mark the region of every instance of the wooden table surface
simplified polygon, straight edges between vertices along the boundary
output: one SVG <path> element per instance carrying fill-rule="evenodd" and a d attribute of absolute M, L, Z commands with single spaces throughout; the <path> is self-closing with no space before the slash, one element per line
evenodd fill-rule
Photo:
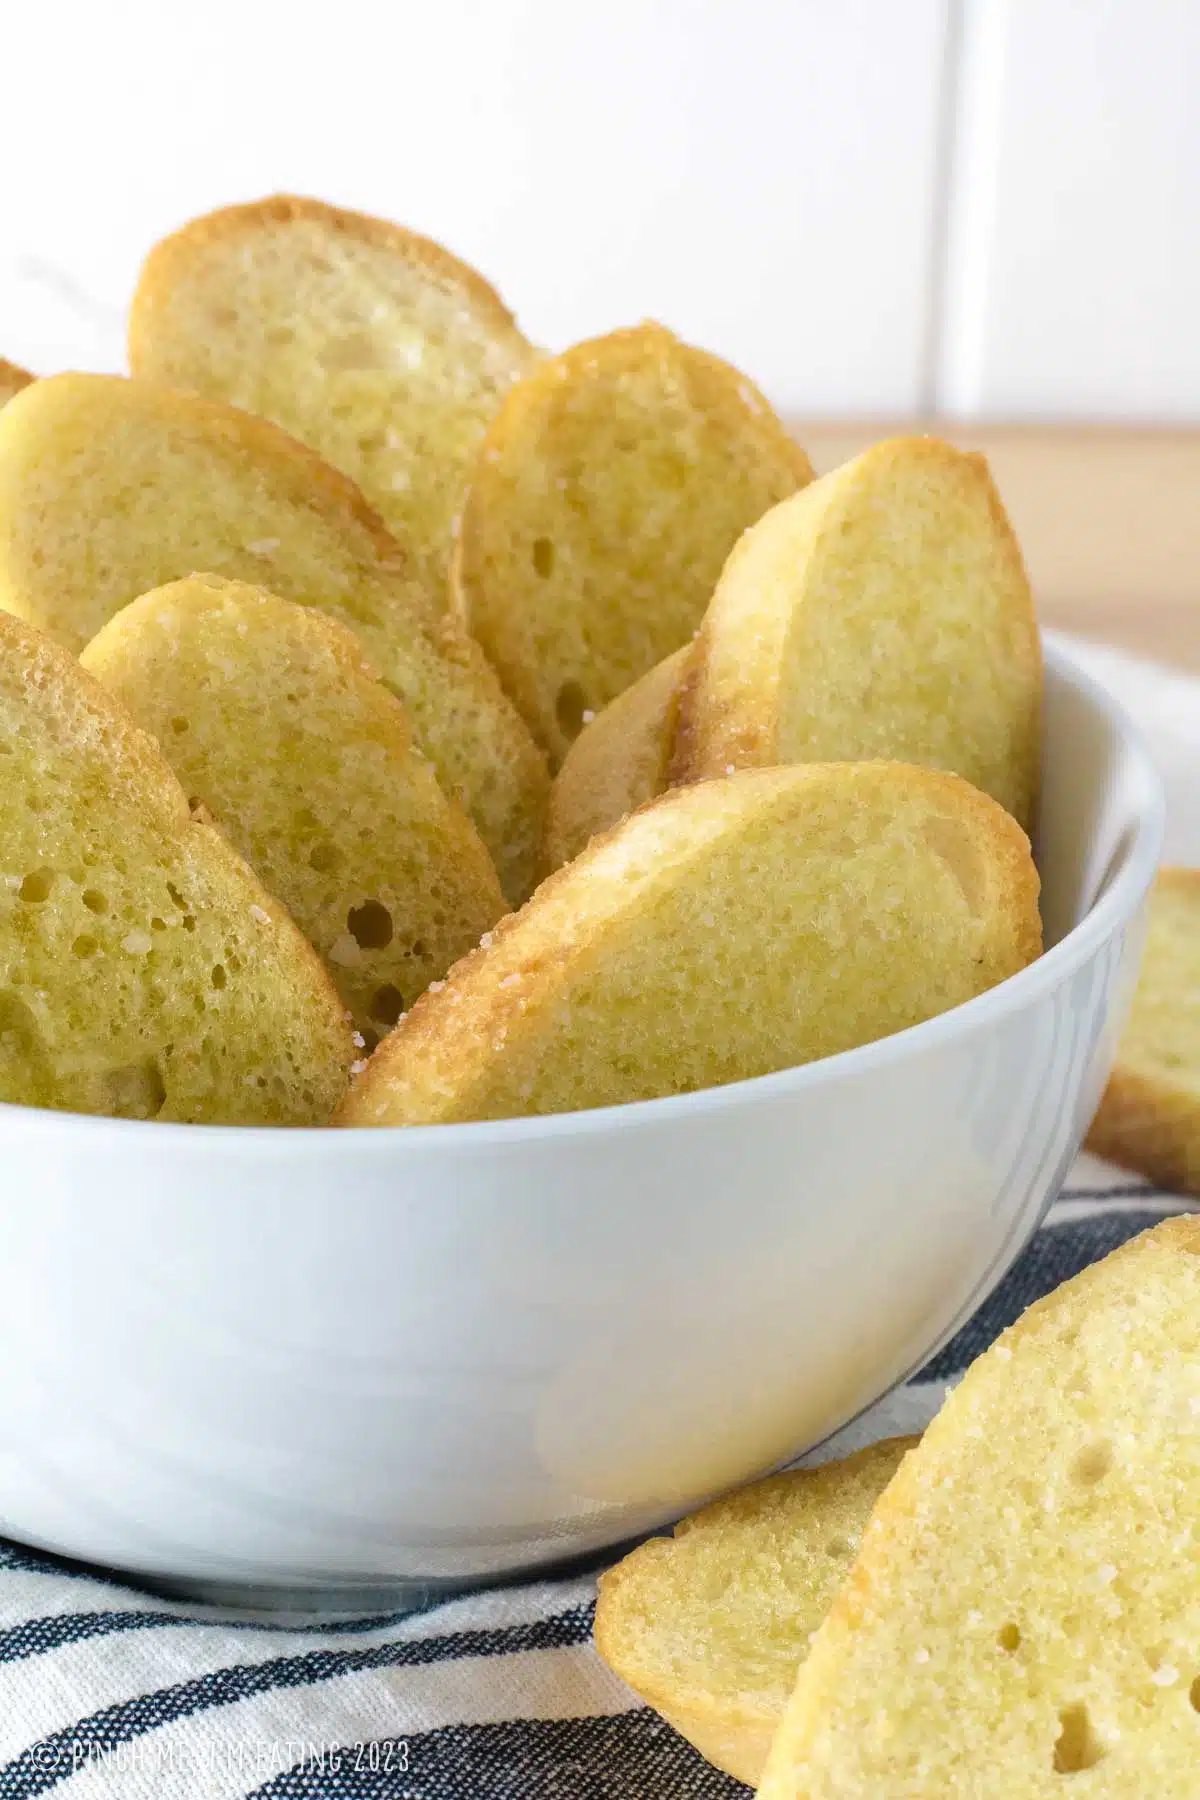
<path fill-rule="evenodd" d="M 795 432 L 820 473 L 830 469 L 874 441 L 898 431 L 925 430 L 986 454 L 1023 547 L 1043 621 L 1200 674 L 1200 432 L 971 426 L 944 420 L 924 426 L 794 421 Z"/>

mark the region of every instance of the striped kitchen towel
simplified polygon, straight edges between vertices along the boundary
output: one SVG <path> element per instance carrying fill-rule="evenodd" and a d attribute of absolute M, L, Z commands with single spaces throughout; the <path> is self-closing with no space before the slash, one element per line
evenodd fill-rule
<path fill-rule="evenodd" d="M 591 1647 L 592 1577 L 484 1592 L 414 1615 L 375 1616 L 340 1625 L 255 1620 L 167 1601 L 21 1546 L 0 1543 L 0 1800 L 54 1793 L 56 1800 L 267 1800 L 648 1800 L 731 1800 L 747 1791 L 706 1764 L 602 1665 Z M 840 1454 L 874 1437 L 921 1428 L 933 1414 L 948 1384 L 1034 1299 L 1186 1202 L 1085 1156 L 1081 1157 L 1040 1231 L 986 1305 L 917 1378 L 822 1448 L 821 1457 Z M 1192 794 L 1200 743 L 1196 685 L 1106 652 L 1073 645 L 1092 672 L 1115 689 L 1144 724 L 1168 783 L 1168 856 L 1200 864 L 1200 820 Z"/>

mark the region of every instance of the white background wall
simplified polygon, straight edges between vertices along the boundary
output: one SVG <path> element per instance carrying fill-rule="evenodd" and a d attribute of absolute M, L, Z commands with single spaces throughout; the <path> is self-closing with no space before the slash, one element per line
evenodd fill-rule
<path fill-rule="evenodd" d="M 399 0 L 314 7 L 219 0 L 184 7 L 175 0 L 50 0 L 18 9 L 4 12 L 4 95 L 0 110 L 0 353 L 37 368 L 122 366 L 122 313 L 148 243 L 195 212 L 285 187 L 395 217 L 440 238 L 486 271 L 535 337 L 554 346 L 649 314 L 742 364 L 791 412 L 857 415 L 945 410 L 969 416 L 1200 418 L 1200 7 L 1195 0 L 543 0 Z"/>

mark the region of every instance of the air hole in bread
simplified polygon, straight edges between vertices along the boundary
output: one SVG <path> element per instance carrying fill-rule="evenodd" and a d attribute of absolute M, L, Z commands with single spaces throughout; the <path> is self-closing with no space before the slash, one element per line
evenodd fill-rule
<path fill-rule="evenodd" d="M 826 1543 L 826 1553 L 833 1558 L 843 1559 L 849 1557 L 853 1554 L 853 1546 L 845 1537 L 833 1537 Z"/>
<path fill-rule="evenodd" d="M 82 893 L 81 897 L 83 905 L 93 914 L 102 915 L 108 910 L 108 898 L 102 891 L 92 888 L 85 888 Z"/>
<path fill-rule="evenodd" d="M 108 1072 L 99 1079 L 104 1097 L 103 1111 L 111 1116 L 132 1119 L 148 1120 L 156 1117 L 166 1100 L 166 1089 L 159 1066 L 153 1058 Z"/>
<path fill-rule="evenodd" d="M 1096 1440 L 1079 1451 L 1071 1465 L 1072 1480 L 1083 1486 L 1092 1486 L 1101 1481 L 1113 1465 L 1113 1446 L 1106 1440 Z"/>
<path fill-rule="evenodd" d="M 547 578 L 552 574 L 555 561 L 555 548 L 552 540 L 545 537 L 538 537 L 533 541 L 531 558 L 534 569 L 539 576 Z"/>
<path fill-rule="evenodd" d="M 1189 1701 L 1193 1710 L 1200 1712 L 1200 1675 L 1192 1681 L 1189 1690 Z"/>
<path fill-rule="evenodd" d="M 89 934 L 81 934 L 73 942 L 71 947 L 72 953 L 76 958 L 83 960 L 95 955 L 100 948 L 98 939 Z"/>
<path fill-rule="evenodd" d="M 189 722 L 186 718 L 175 716 L 170 721 L 172 732 L 177 735 L 181 735 L 189 730 Z"/>
<path fill-rule="evenodd" d="M 565 737 L 573 740 L 582 728 L 583 714 L 587 707 L 586 698 L 579 684 L 573 680 L 565 682 L 560 688 L 556 700 L 555 710 L 558 724 Z"/>
<path fill-rule="evenodd" d="M 30 1008 L 18 995 L 6 990 L 0 990 L 0 1052 L 19 1060 L 27 1059 L 40 1048 L 41 1034 L 36 1020 Z"/>
<path fill-rule="evenodd" d="M 381 903 L 373 899 L 365 902 L 359 907 L 350 909 L 347 916 L 347 928 L 361 950 L 383 949 L 391 942 L 394 930 L 391 912 Z"/>
<path fill-rule="evenodd" d="M 403 997 L 393 984 L 385 984 L 376 991 L 370 1002 L 370 1011 L 372 1018 L 390 1029 L 398 1022 L 404 1011 Z"/>
<path fill-rule="evenodd" d="M 224 966 L 218 962 L 211 970 L 211 984 L 214 989 L 221 990 L 227 986 L 227 974 Z"/>
<path fill-rule="evenodd" d="M 1014 1622 L 1007 1622 L 999 1631 L 997 1635 L 997 1644 L 1004 1651 L 1011 1654 L 1018 1649 L 1022 1641 L 1019 1626 Z"/>
<path fill-rule="evenodd" d="M 50 896 L 55 880 L 55 870 L 43 867 L 28 874 L 22 882 L 19 891 L 19 898 L 24 902 L 37 904 L 46 901 Z"/>
<path fill-rule="evenodd" d="M 329 842 L 322 842 L 313 846 L 309 853 L 308 860 L 311 867 L 319 873 L 331 873 L 336 870 L 341 860 L 341 855 L 338 847 Z"/>
<path fill-rule="evenodd" d="M 964 822 L 936 813 L 924 821 L 921 828 L 923 837 L 931 850 L 940 858 L 961 890 L 968 911 L 975 916 L 985 910 L 986 884 L 980 848 Z"/>
<path fill-rule="evenodd" d="M 1104 1748 L 1095 1733 L 1087 1707 L 1082 1703 L 1077 1703 L 1060 1710 L 1060 1732 L 1054 1748 L 1053 1767 L 1056 1773 L 1065 1774 L 1077 1773 L 1096 1766 L 1105 1754 Z"/>

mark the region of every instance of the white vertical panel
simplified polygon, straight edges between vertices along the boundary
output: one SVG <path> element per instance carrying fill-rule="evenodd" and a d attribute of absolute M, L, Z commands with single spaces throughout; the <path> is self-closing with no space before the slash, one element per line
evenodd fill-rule
<path fill-rule="evenodd" d="M 6 18 L 4 103 L 0 110 L 0 353 L 48 368 L 72 360 L 119 367 L 121 314 L 147 243 L 194 212 L 285 187 L 397 217 L 442 239 L 490 273 L 534 336 L 555 346 L 650 314 L 743 364 L 782 405 L 806 411 L 908 411 L 923 400 L 946 0 L 622 0 L 409 0 L 312 8 L 217 0 L 189 7 L 138 0 L 111 7 L 82 0 L 43 0 Z"/>
<path fill-rule="evenodd" d="M 1121 417 L 1200 420 L 1200 4 L 1184 0 L 967 0 L 948 225 L 947 279 L 937 399 L 949 412 L 1004 417 Z"/>

